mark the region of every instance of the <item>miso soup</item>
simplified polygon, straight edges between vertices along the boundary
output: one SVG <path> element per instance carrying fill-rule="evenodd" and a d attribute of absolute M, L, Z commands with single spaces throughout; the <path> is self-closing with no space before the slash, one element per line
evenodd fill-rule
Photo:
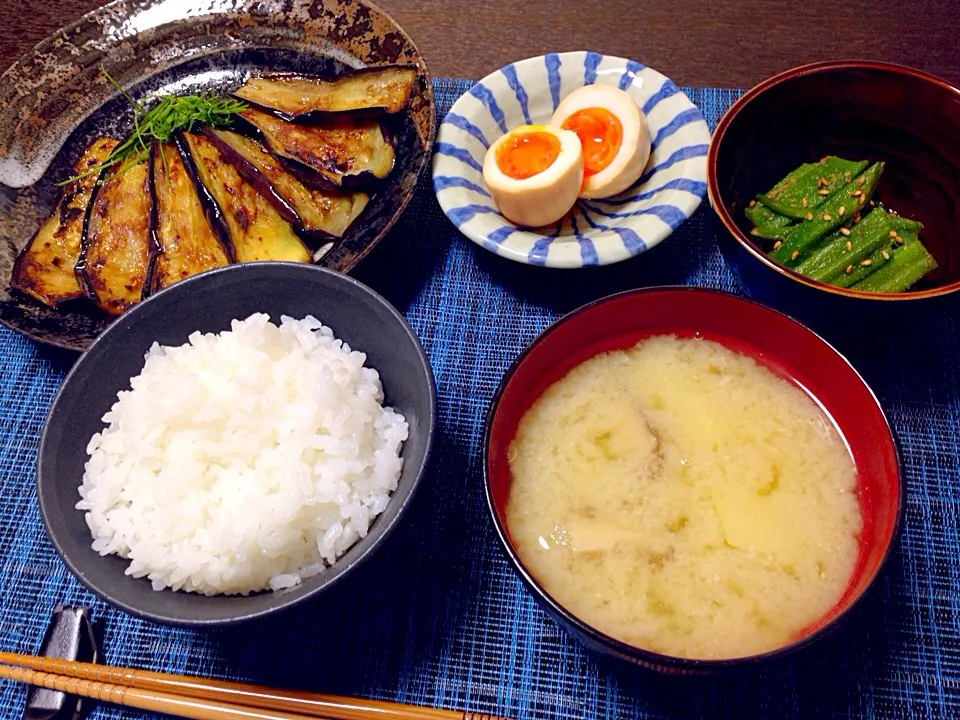
<path fill-rule="evenodd" d="M 512 481 L 507 510 L 508 528 L 523 563 L 554 599 L 591 626 L 630 645 L 668 655 L 701 659 L 736 658 L 770 651 L 788 644 L 840 600 L 857 561 L 861 516 L 856 490 L 856 471 L 846 445 L 828 415 L 803 390 L 750 359 L 710 340 L 659 336 L 643 340 L 632 349 L 601 354 L 581 363 L 549 388 L 524 415 L 508 454 Z"/>

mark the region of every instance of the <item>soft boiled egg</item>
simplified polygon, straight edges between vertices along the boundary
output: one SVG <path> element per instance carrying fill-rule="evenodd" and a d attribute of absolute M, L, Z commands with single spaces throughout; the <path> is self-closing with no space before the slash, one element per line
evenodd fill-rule
<path fill-rule="evenodd" d="M 580 139 L 571 131 L 543 125 L 525 125 L 514 128 L 494 142 L 486 152 L 483 165 L 484 180 L 502 214 L 517 225 L 536 227 L 553 223 L 561 219 L 575 204 L 583 181 L 583 164 Z"/>
<path fill-rule="evenodd" d="M 575 132 L 581 141 L 585 180 L 580 196 L 584 198 L 607 198 L 626 190 L 640 177 L 649 159 L 651 148 L 651 136 L 645 116 L 629 94 L 611 85 L 598 84 L 585 86 L 574 91 L 559 104 L 551 120 L 551 126 Z"/>

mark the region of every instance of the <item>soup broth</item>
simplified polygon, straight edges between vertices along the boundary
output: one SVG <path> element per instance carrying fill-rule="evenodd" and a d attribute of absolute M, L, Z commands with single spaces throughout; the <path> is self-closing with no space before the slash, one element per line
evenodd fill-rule
<path fill-rule="evenodd" d="M 856 470 L 843 439 L 821 408 L 799 388 L 751 360 L 712 341 L 659 336 L 643 340 L 631 350 L 600 354 L 582 363 L 549 388 L 524 415 L 508 454 L 512 479 L 507 509 L 508 529 L 524 565 L 555 600 L 591 626 L 630 645 L 673 656 L 703 659 L 743 657 L 783 647 L 838 602 L 857 562 L 861 517 L 856 491 Z"/>

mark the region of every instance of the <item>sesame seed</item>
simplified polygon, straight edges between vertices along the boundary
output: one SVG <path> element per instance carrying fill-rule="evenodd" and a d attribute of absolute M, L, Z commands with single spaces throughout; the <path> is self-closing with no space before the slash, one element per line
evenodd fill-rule
<path fill-rule="evenodd" d="M 905 243 L 905 242 L 902 237 L 898 235 L 895 239 L 895 241 L 896 243 L 901 245 Z"/>
<path fill-rule="evenodd" d="M 813 215 L 811 212 L 807 212 L 805 216 L 807 220 L 811 220 L 813 219 Z"/>
<path fill-rule="evenodd" d="M 846 267 L 845 272 L 846 274 L 850 274 L 852 272 L 853 266 L 852 264 L 851 264 Z"/>
<path fill-rule="evenodd" d="M 845 209 L 846 210 L 845 206 L 840 206 L 838 210 L 838 216 L 842 218 L 845 213 Z"/>
<path fill-rule="evenodd" d="M 803 207 L 807 207 L 808 205 L 808 201 L 806 197 L 805 196 L 801 198 L 801 203 Z"/>
<path fill-rule="evenodd" d="M 866 200 L 866 196 L 862 194 L 858 197 L 858 203 L 862 206 Z M 873 205 L 873 203 L 870 204 Z"/>
<path fill-rule="evenodd" d="M 892 229 L 889 232 L 890 237 L 896 238 L 897 237 L 897 233 L 896 230 Z"/>
<path fill-rule="evenodd" d="M 870 259 L 866 259 L 860 262 L 861 267 L 862 266 L 868 266 L 872 264 L 872 262 Z"/>
<path fill-rule="evenodd" d="M 854 190 L 849 194 L 853 197 L 859 197 L 862 193 L 860 190 L 856 189 L 857 190 Z"/>
<path fill-rule="evenodd" d="M 858 186 L 863 186 L 865 182 L 865 176 L 861 175 L 858 180 Z"/>
<path fill-rule="evenodd" d="M 773 248 L 775 250 L 779 249 L 782 245 L 782 241 L 779 240 L 775 242 Z"/>
<path fill-rule="evenodd" d="M 829 213 L 824 213 L 822 219 L 825 221 L 831 221 L 832 219 L 831 215 L 827 214 Z"/>
<path fill-rule="evenodd" d="M 824 188 L 821 188 L 818 192 L 821 196 L 825 196 L 829 194 L 828 190 Z"/>
<path fill-rule="evenodd" d="M 799 255 L 799 251 L 795 250 L 791 255 L 791 261 L 793 261 L 797 259 Z"/>
<path fill-rule="evenodd" d="M 852 242 L 848 240 L 845 245 L 847 251 L 851 251 L 852 249 Z"/>
<path fill-rule="evenodd" d="M 889 260 L 890 257 L 888 252 L 885 250 L 884 249 L 881 253 L 881 254 L 885 260 Z"/>
<path fill-rule="evenodd" d="M 826 187 L 828 186 L 828 182 L 827 181 L 824 177 L 820 177 L 819 179 L 819 183 Z"/>
<path fill-rule="evenodd" d="M 875 202 L 871 200 L 870 202 L 870 206 L 875 208 L 876 204 Z M 861 205 L 862 203 L 863 197 L 862 199 L 861 197 Z"/>
<path fill-rule="evenodd" d="M 751 200 L 748 205 L 748 207 L 753 207 L 756 205 L 756 201 L 755 200 Z"/>
<path fill-rule="evenodd" d="M 850 231 L 849 229 L 845 227 L 841 227 L 840 229 L 840 233 L 845 236 L 849 236 L 850 235 Z"/>

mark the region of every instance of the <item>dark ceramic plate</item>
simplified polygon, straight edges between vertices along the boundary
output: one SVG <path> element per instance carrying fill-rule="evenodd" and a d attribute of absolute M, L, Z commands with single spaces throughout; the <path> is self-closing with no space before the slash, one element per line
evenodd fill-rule
<path fill-rule="evenodd" d="M 502 381 L 488 414 L 484 453 L 485 490 L 489 507 L 500 540 L 524 583 L 553 616 L 589 645 L 602 652 L 669 673 L 704 673 L 753 665 L 786 656 L 824 636 L 861 601 L 890 554 L 899 532 L 904 504 L 898 450 L 891 429 L 877 398 L 849 362 L 824 340 L 789 317 L 754 302 L 716 291 L 687 287 L 666 287 L 629 291 L 598 300 L 571 313 L 543 332 L 517 359 Z M 664 655 L 630 646 L 595 629 L 561 606 L 528 571 L 513 545 L 505 517 L 511 482 L 508 449 L 525 410 L 550 386 L 578 364 L 599 353 L 632 347 L 643 338 L 667 333 L 708 338 L 749 357 L 801 388 L 818 402 L 833 419 L 845 439 L 856 466 L 863 527 L 859 540 L 859 560 L 844 594 L 836 604 L 789 645 L 765 654 L 726 660 L 696 660 Z"/>
<path fill-rule="evenodd" d="M 52 310 L 8 287 L 14 259 L 55 205 L 59 181 L 71 175 L 71 165 L 85 146 L 100 133 L 128 133 L 132 116 L 128 106 L 100 72 L 101 65 L 136 98 L 155 92 L 186 94 L 203 90 L 228 91 L 237 87 L 251 70 L 286 70 L 331 76 L 344 68 L 395 63 L 416 63 L 420 71 L 408 109 L 390 128 L 397 147 L 397 165 L 345 237 L 323 256 L 318 264 L 345 273 L 355 266 L 389 230 L 410 200 L 433 143 L 435 107 L 430 79 L 422 57 L 410 39 L 388 15 L 363 0 L 301 0 L 285 3 L 263 3 L 258 0 L 215 0 L 197 5 L 175 0 L 115 0 L 48 38 L 0 77 L 0 322 L 40 342 L 82 351 L 113 321 L 84 301 Z"/>
<path fill-rule="evenodd" d="M 407 508 L 427 463 L 432 440 L 435 414 L 435 386 L 430 366 L 417 338 L 400 314 L 385 299 L 346 275 L 308 265 L 285 263 L 255 263 L 228 266 L 189 278 L 140 303 L 112 324 L 77 362 L 65 380 L 50 410 L 40 445 L 37 469 L 37 496 L 46 531 L 62 559 L 81 582 L 105 600 L 132 614 L 167 624 L 199 626 L 225 625 L 255 618 L 293 606 L 335 584 L 379 546 Z M 375 520 L 366 536 L 349 549 L 332 567 L 292 589 L 246 596 L 206 596 L 169 590 L 154 591 L 149 580 L 132 578 L 124 574 L 127 562 L 115 556 L 102 557 L 91 548 L 92 539 L 82 512 L 76 509 L 90 436 L 104 428 L 101 418 L 114 403 L 120 390 L 129 389 L 130 378 L 142 370 L 145 354 L 155 340 L 163 345 L 183 345 L 193 331 L 217 332 L 229 329 L 231 320 L 245 318 L 255 312 L 267 312 L 276 323 L 282 314 L 300 318 L 312 313 L 350 346 L 367 354 L 367 365 L 380 373 L 386 403 L 406 416 L 410 434 L 401 451 L 404 463 L 398 486 L 384 512 Z"/>

